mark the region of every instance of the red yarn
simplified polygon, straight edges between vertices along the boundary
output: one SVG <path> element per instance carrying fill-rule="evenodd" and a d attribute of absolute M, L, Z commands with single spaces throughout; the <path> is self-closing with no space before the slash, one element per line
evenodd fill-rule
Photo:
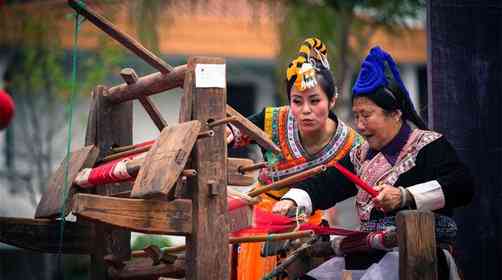
<path fill-rule="evenodd" d="M 9 94 L 5 91 L 0 89 L 0 129 L 3 129 L 7 127 L 12 119 L 14 115 L 15 107 L 15 105 L 12 99 Z"/>
<path fill-rule="evenodd" d="M 231 233 L 231 235 L 235 237 L 260 234 L 289 232 L 296 227 L 296 223 L 294 219 L 264 211 L 258 207 L 254 207 L 253 212 L 253 226 L 251 227 L 242 229 Z M 349 236 L 358 234 L 361 232 L 347 229 L 322 226 L 318 225 L 307 224 L 301 224 L 299 230 L 311 230 L 320 235 L 334 235 Z M 228 204 L 236 204 L 236 199 L 232 199 Z"/>

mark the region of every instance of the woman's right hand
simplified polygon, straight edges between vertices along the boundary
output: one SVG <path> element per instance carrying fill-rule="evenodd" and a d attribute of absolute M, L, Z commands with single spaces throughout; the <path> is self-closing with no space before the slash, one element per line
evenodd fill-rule
<path fill-rule="evenodd" d="M 275 203 L 272 209 L 273 214 L 287 215 L 288 211 L 291 209 L 296 207 L 296 203 L 294 201 L 287 199 L 279 201 L 276 203 Z"/>

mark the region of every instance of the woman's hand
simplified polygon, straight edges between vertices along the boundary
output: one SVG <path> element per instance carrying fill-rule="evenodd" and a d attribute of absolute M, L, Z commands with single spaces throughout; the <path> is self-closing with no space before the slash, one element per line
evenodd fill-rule
<path fill-rule="evenodd" d="M 401 193 L 399 188 L 387 184 L 383 184 L 374 187 L 375 190 L 379 192 L 378 196 L 373 199 L 375 206 L 379 208 L 385 212 L 389 212 L 399 208 L 401 204 Z"/>
<path fill-rule="evenodd" d="M 226 143 L 228 144 L 232 142 L 234 140 L 234 136 L 231 128 L 227 125 L 225 127 L 225 135 Z"/>
<path fill-rule="evenodd" d="M 293 208 L 296 207 L 296 203 L 294 201 L 287 199 L 279 201 L 276 203 L 275 203 L 272 209 L 273 214 L 287 215 L 288 211 Z"/>

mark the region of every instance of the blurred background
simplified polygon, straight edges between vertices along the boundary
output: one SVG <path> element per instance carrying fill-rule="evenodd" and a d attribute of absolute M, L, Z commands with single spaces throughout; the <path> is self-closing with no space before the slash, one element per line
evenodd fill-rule
<path fill-rule="evenodd" d="M 173 66 L 185 64 L 188 56 L 217 56 L 226 58 L 228 103 L 246 116 L 260 111 L 266 106 L 287 104 L 285 89 L 285 74 L 288 63 L 294 58 L 301 43 L 307 37 L 316 36 L 327 44 L 330 63 L 340 94 L 335 111 L 344 120 L 351 124 L 349 92 L 360 62 L 371 46 L 379 45 L 392 54 L 399 66 L 403 78 L 422 117 L 427 118 L 427 102 L 425 1 L 399 0 L 348 1 L 308 0 L 303 1 L 225 0 L 189 1 L 157 0 L 90 0 L 84 2 Z M 73 115 L 72 150 L 83 146 L 91 89 L 98 84 L 111 86 L 122 83 L 119 72 L 123 68 L 132 66 L 140 76 L 156 71 L 112 40 L 90 23 L 83 21 L 77 35 L 74 26 L 74 14 L 64 0 L 31 1 L 0 0 L 0 86 L 12 96 L 16 105 L 16 114 L 9 128 L 0 132 L 0 217 L 33 217 L 35 208 L 46 187 L 47 179 L 64 158 L 67 139 L 67 115 L 65 111 L 72 87 L 72 52 L 74 36 L 78 35 L 77 82 L 77 96 Z M 26 252 L 0 243 L 0 279 L 53 279 L 56 272 L 55 256 Z M 134 142 L 138 143 L 158 137 L 158 131 L 140 106 L 134 105 Z M 152 96 L 168 123 L 176 123 L 179 109 L 180 90 Z M 86 279 L 89 258 L 81 256 L 65 256 L 64 270 L 68 279 Z M 145 242 L 175 243 L 180 240 L 157 237 L 141 238 L 133 240 L 137 249 L 144 247 Z"/>

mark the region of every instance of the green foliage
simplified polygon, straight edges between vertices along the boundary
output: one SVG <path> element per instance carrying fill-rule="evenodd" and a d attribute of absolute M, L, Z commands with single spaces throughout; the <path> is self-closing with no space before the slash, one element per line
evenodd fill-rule
<path fill-rule="evenodd" d="M 139 235 L 135 240 L 133 244 L 131 249 L 134 250 L 141 250 L 150 245 L 155 245 L 159 247 L 160 248 L 169 247 L 173 246 L 171 240 L 167 237 L 159 235 Z"/>
<path fill-rule="evenodd" d="M 328 46 L 328 56 L 332 69 L 341 91 L 346 91 L 351 78 L 367 48 L 369 40 L 376 30 L 380 28 L 388 32 L 398 34 L 408 27 L 409 23 L 421 18 L 424 14 L 425 0 L 356 0 L 352 1 L 342 0 L 294 0 L 281 2 L 284 6 L 280 24 L 281 49 L 280 49 L 278 74 L 281 81 L 285 80 L 286 65 L 295 57 L 301 43 L 305 38 L 315 36 L 321 39 Z M 276 6 L 278 1 L 253 0 L 270 2 L 272 6 Z M 278 87 L 283 90 L 284 85 Z M 286 98 L 281 92 L 280 96 Z"/>
<path fill-rule="evenodd" d="M 16 116 L 11 126 L 15 127 L 14 135 L 16 139 L 8 149 L 15 150 L 16 162 L 29 162 L 27 172 L 31 177 L 27 192 L 32 193 L 39 193 L 45 189 L 48 176 L 53 172 L 55 162 L 63 156 L 64 150 L 59 148 L 65 145 L 66 137 L 60 137 L 67 120 L 65 109 L 69 99 L 72 87 L 72 49 L 63 45 L 62 38 L 72 39 L 75 15 L 67 10 L 44 7 L 44 3 L 38 3 L 41 7 L 26 8 L 24 5 L 0 6 L 0 47 L 3 51 L 3 59 L 7 59 L 6 80 L 5 86 L 12 95 L 16 104 Z M 92 88 L 99 84 L 103 84 L 112 73 L 117 73 L 124 56 L 124 50 L 102 33 L 96 29 L 99 49 L 87 51 L 79 50 L 77 63 L 76 104 L 87 98 Z M 85 21 L 81 25 L 92 24 Z M 32 201 L 36 205 L 36 198 Z"/>

